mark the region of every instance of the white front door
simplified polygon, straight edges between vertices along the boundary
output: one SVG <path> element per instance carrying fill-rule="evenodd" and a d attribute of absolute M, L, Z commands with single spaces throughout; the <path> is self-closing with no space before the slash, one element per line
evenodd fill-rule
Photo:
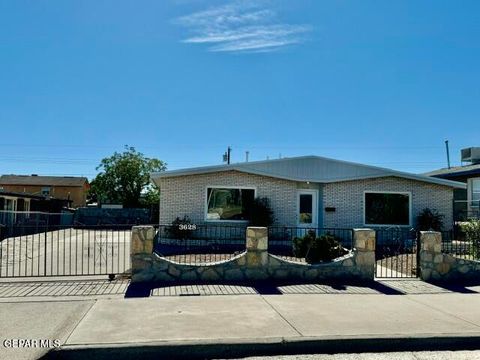
<path fill-rule="evenodd" d="M 297 197 L 297 211 L 298 226 L 308 228 L 314 228 L 318 227 L 318 190 L 299 190 Z"/>

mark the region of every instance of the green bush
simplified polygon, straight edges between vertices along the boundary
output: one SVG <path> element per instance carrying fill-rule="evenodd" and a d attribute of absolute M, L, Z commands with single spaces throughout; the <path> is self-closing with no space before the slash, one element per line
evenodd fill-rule
<path fill-rule="evenodd" d="M 470 255 L 475 259 L 480 260 L 480 220 L 471 219 L 470 221 L 464 222 L 460 224 L 461 229 L 465 234 L 465 240 L 472 245 L 469 246 L 470 251 Z"/>
<path fill-rule="evenodd" d="M 426 208 L 421 211 L 417 217 L 417 226 L 418 230 L 423 231 L 442 231 L 443 227 L 443 223 L 444 215 L 439 214 L 435 209 Z"/>
<path fill-rule="evenodd" d="M 305 258 L 306 262 L 311 264 L 321 262 L 327 262 L 344 255 L 348 252 L 341 245 L 339 241 L 340 239 L 329 233 L 327 233 L 317 237 L 315 231 L 309 230 L 305 236 L 293 238 L 293 248 L 294 256 L 301 258 Z"/>

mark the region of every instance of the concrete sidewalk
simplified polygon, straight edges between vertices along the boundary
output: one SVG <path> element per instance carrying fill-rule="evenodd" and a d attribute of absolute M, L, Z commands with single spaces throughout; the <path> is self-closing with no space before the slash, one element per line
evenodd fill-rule
<path fill-rule="evenodd" d="M 186 358 L 233 357 L 259 354 L 306 353 L 314 351 L 331 352 L 365 351 L 427 349 L 480 348 L 480 296 L 476 294 L 455 294 L 381 296 L 377 295 L 299 295 L 257 295 L 189 297 L 163 297 L 139 299 L 125 299 L 97 300 L 73 331 L 60 349 L 49 354 L 51 358 L 83 359 L 88 357 L 103 358 L 128 358 L 133 355 L 144 358 Z"/>

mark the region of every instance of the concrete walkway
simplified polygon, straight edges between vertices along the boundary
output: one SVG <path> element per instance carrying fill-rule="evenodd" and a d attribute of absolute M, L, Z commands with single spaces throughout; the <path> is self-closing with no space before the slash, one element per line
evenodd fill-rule
<path fill-rule="evenodd" d="M 48 358 L 84 359 L 89 358 L 135 358 L 180 358 L 237 357 L 268 354 L 400 350 L 473 349 L 480 349 L 480 294 L 471 288 L 463 294 L 418 281 L 390 281 L 388 288 L 409 289 L 410 293 L 398 291 L 381 291 L 387 285 L 369 286 L 339 286 L 319 284 L 287 285 L 276 287 L 277 291 L 264 291 L 260 288 L 235 285 L 203 285 L 205 292 L 199 296 L 177 296 L 173 295 L 196 295 L 201 286 L 176 286 L 151 289 L 145 298 L 125 298 L 114 290 L 104 296 L 100 290 L 82 298 L 73 290 L 68 302 L 65 289 L 60 297 L 48 297 L 42 292 L 31 292 L 41 296 L 9 298 L 4 296 L 0 305 L 0 333 L 2 338 L 47 339 L 60 339 L 62 347 L 49 353 Z M 44 349 L 0 349 L 0 358 L 17 359 L 34 359 L 46 353 Z M 218 292 L 236 289 L 237 293 L 221 295 L 207 294 L 213 289 Z M 112 290 L 125 285 L 123 281 L 110 285 Z M 96 289 L 105 288 L 106 284 L 99 280 Z"/>

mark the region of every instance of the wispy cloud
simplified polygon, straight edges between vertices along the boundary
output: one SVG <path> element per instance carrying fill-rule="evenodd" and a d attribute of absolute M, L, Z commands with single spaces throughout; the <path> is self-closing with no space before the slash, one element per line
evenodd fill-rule
<path fill-rule="evenodd" d="M 191 32 L 191 36 L 182 41 L 186 43 L 209 44 L 208 50 L 218 52 L 269 52 L 278 50 L 284 46 L 303 42 L 305 33 L 311 31 L 311 25 L 296 25 L 279 22 L 276 12 L 263 6 L 259 3 L 247 1 L 237 1 L 230 4 L 198 12 L 176 19 L 176 23 L 185 27 Z"/>

